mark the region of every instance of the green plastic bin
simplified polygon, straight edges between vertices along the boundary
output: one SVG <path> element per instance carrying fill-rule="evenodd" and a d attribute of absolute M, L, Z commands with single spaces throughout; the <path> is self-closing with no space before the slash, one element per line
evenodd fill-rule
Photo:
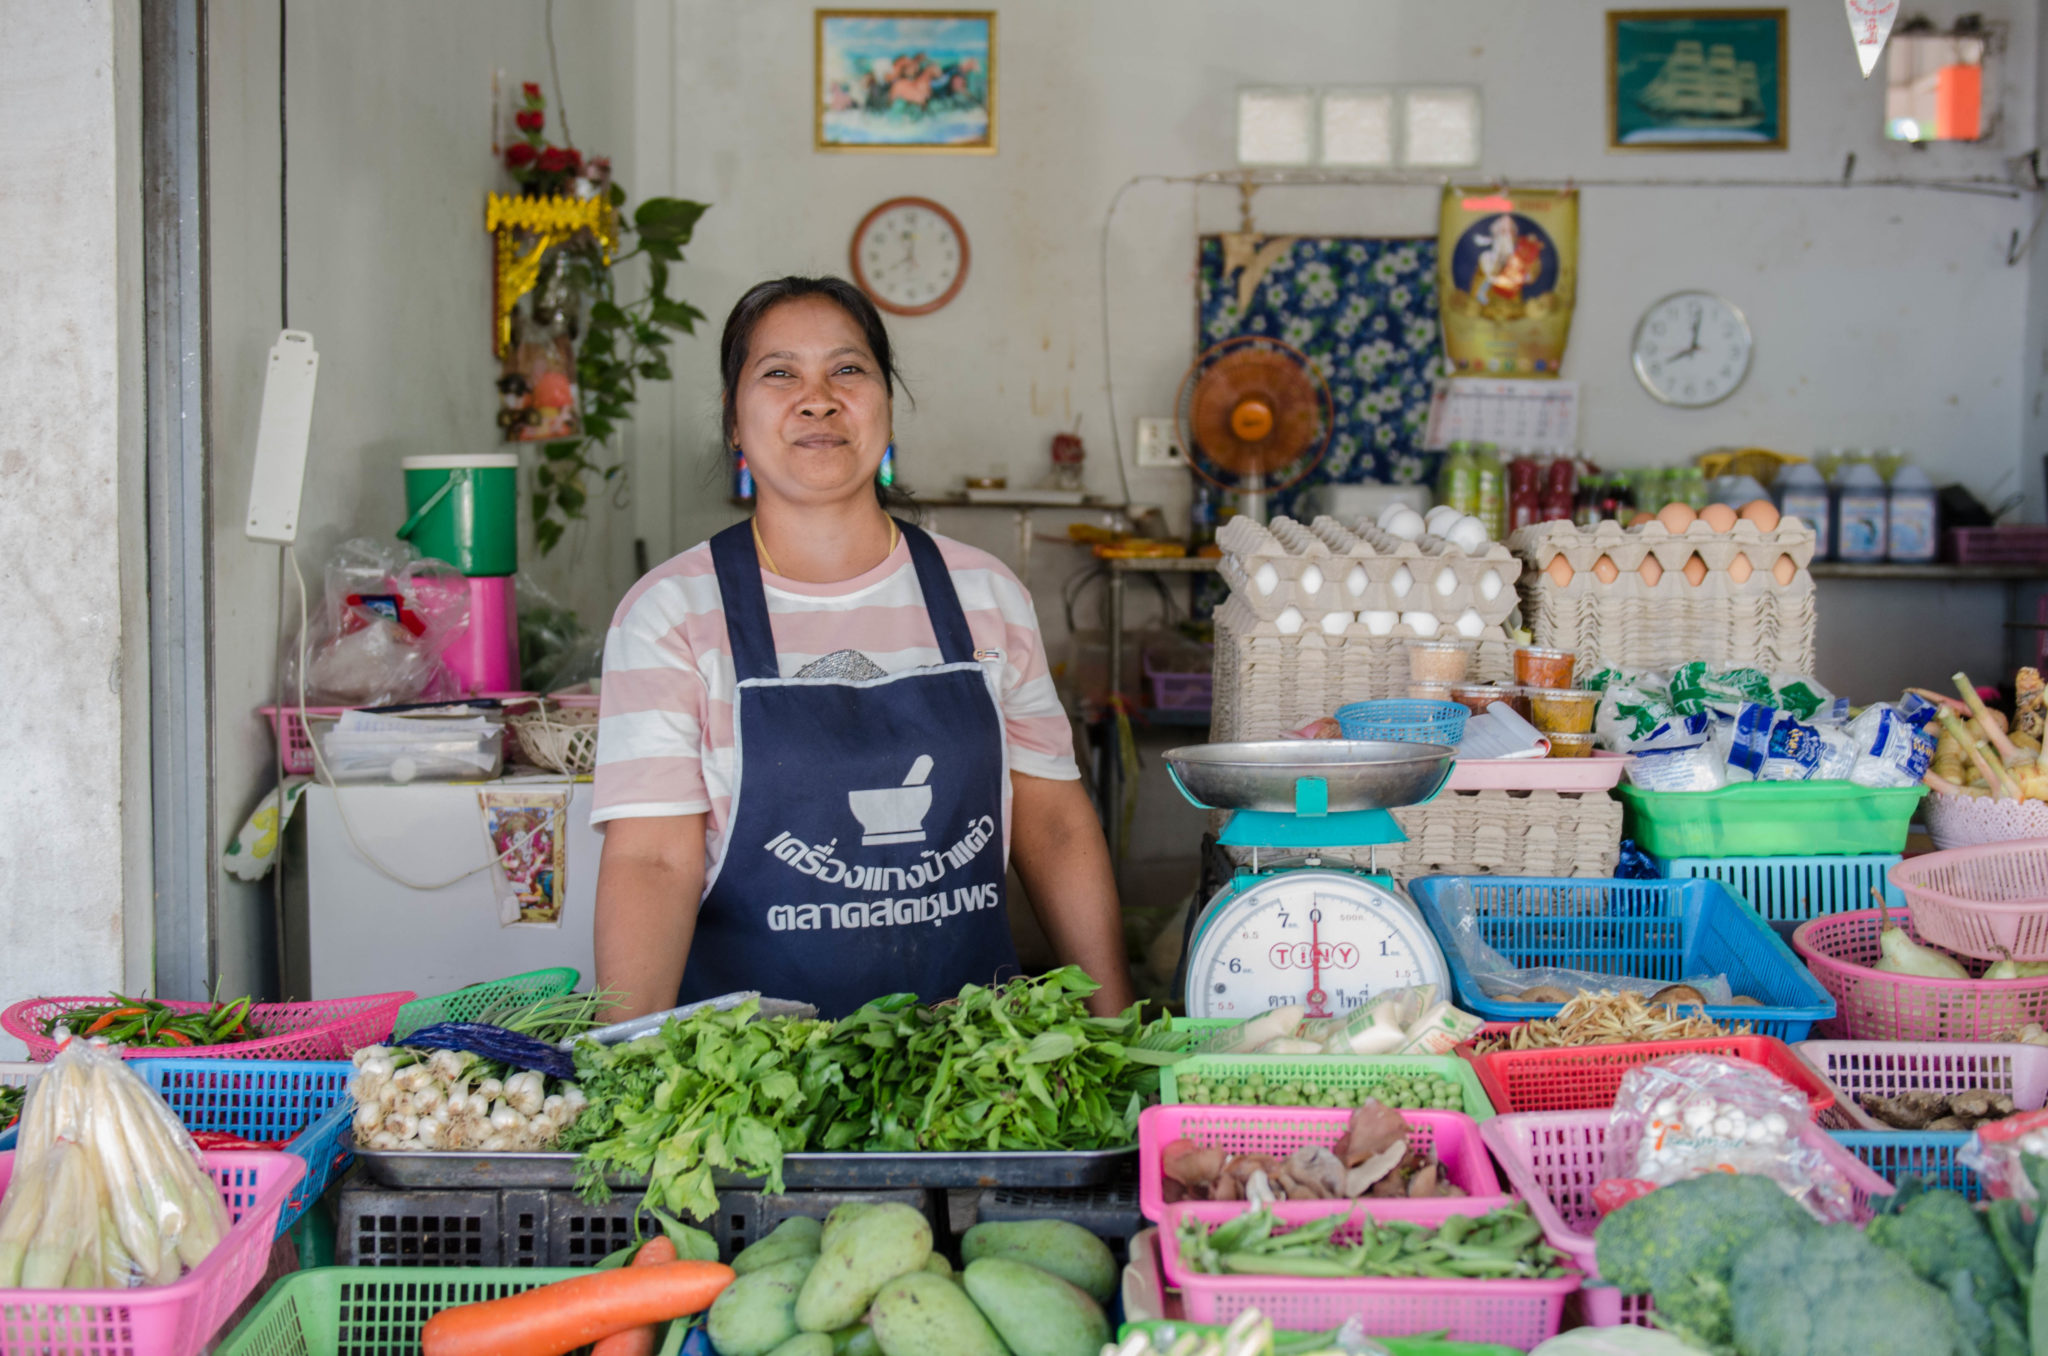
<path fill-rule="evenodd" d="M 1653 792 L 1625 784 L 1616 789 L 1628 812 L 1625 832 L 1644 851 L 1657 858 L 1699 858 L 1897 854 L 1903 851 L 1913 816 L 1927 788 L 1871 789 L 1843 781 L 1742 783 L 1711 792 Z"/>
<path fill-rule="evenodd" d="M 400 1007 L 396 1016 L 391 1044 L 398 1044 L 414 1032 L 436 1023 L 476 1021 L 483 1012 L 506 1001 L 533 1002 L 572 993 L 581 976 L 574 967 L 550 967 L 477 984 L 437 996 L 415 1000 Z"/>
<path fill-rule="evenodd" d="M 470 577 L 510 576 L 517 572 L 518 454 L 512 453 L 411 456 L 402 460 L 408 518 L 396 535 L 412 544 L 423 556 L 445 562 Z"/>
<path fill-rule="evenodd" d="M 331 1267 L 296 1271 L 274 1286 L 260 1304 L 214 1348 L 214 1356 L 418 1356 L 420 1330 L 427 1320 L 445 1309 L 521 1293 L 542 1285 L 589 1273 L 583 1268 L 501 1268 Z"/>

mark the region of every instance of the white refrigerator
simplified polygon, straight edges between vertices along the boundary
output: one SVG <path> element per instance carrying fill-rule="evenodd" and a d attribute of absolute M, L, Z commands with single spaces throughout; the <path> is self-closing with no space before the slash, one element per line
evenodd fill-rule
<path fill-rule="evenodd" d="M 589 825 L 593 787 L 563 778 L 522 777 L 483 784 L 310 785 L 305 792 L 305 912 L 296 920 L 314 1000 L 406 989 L 428 996 L 538 968 L 566 965 L 580 970 L 584 988 L 594 984 L 593 910 L 601 838 Z M 570 788 L 559 926 L 501 922 L 505 911 L 478 791 Z"/>

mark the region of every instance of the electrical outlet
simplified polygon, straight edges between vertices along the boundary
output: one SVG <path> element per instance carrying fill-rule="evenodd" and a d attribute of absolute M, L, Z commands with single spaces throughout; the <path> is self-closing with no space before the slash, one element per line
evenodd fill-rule
<path fill-rule="evenodd" d="M 1159 417 L 1142 417 L 1137 420 L 1136 463 L 1138 467 L 1147 469 L 1182 467 L 1187 466 L 1187 459 L 1178 444 L 1176 422 L 1173 418 Z"/>

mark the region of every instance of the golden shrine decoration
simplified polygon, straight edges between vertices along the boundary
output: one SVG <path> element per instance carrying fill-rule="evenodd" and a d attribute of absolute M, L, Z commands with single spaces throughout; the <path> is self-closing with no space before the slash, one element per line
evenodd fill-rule
<path fill-rule="evenodd" d="M 490 193 L 487 200 L 486 229 L 493 234 L 493 353 L 501 359 L 511 347 L 512 315 L 519 300 L 535 288 L 546 253 L 586 231 L 597 239 L 607 267 L 618 242 L 617 218 L 611 205 L 604 198 L 531 197 Z"/>

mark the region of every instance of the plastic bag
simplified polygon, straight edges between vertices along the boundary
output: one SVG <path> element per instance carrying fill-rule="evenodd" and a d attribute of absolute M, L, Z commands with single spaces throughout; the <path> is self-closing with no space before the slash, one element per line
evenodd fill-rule
<path fill-rule="evenodd" d="M 1550 987 L 1568 991 L 1630 991 L 1649 997 L 1677 981 L 1697 989 L 1711 1006 L 1727 1005 L 1734 993 L 1725 975 L 1686 977 L 1678 981 L 1599 973 L 1552 966 L 1516 967 L 1484 940 L 1471 884 L 1465 879 L 1453 879 L 1437 894 L 1443 919 L 1465 966 L 1486 998 L 1511 1001 L 1529 988 Z M 1554 916 L 1561 926 L 1568 918 L 1574 925 L 1574 936 L 1583 936 L 1586 923 L 1602 916 L 1598 907 L 1578 914 Z"/>
<path fill-rule="evenodd" d="M 54 1286 L 103 1289 L 168 1284 L 204 1259 L 228 1232 L 228 1213 L 191 1137 L 168 1106 L 106 1046 L 75 1039 L 62 1049 L 31 1087 L 21 1118 L 11 1181 L 0 1205 L 0 1288 Z"/>
<path fill-rule="evenodd" d="M 2048 1110 L 2028 1111 L 1980 1126 L 1957 1154 L 1957 1161 L 1981 1176 L 1991 1197 L 2033 1203 L 2039 1199 L 2033 1180 L 2023 1169 L 2021 1160 L 2026 1157 L 2048 1157 Z"/>
<path fill-rule="evenodd" d="M 522 687 L 538 693 L 556 693 L 602 676 L 605 634 L 590 631 L 577 615 L 524 572 L 515 580 L 518 600 L 518 639 Z"/>
<path fill-rule="evenodd" d="M 1824 1222 L 1847 1222 L 1855 1216 L 1852 1188 L 1838 1170 L 1799 1136 L 1808 1119 L 1807 1095 L 1762 1067 L 1740 1060 L 1711 1055 L 1683 1055 L 1639 1066 L 1624 1074 L 1616 1094 L 1603 1159 L 1604 1177 L 1662 1186 L 1714 1171 L 1768 1177 Z"/>
<path fill-rule="evenodd" d="M 460 685 L 440 659 L 457 633 L 468 625 L 469 591 L 467 579 L 446 563 L 420 557 L 405 543 L 356 538 L 339 546 L 326 565 L 324 599 L 308 620 L 307 635 L 289 641 L 283 663 L 285 692 L 297 701 L 301 658 L 305 659 L 304 694 L 308 705 L 375 706 L 460 696 Z"/>

